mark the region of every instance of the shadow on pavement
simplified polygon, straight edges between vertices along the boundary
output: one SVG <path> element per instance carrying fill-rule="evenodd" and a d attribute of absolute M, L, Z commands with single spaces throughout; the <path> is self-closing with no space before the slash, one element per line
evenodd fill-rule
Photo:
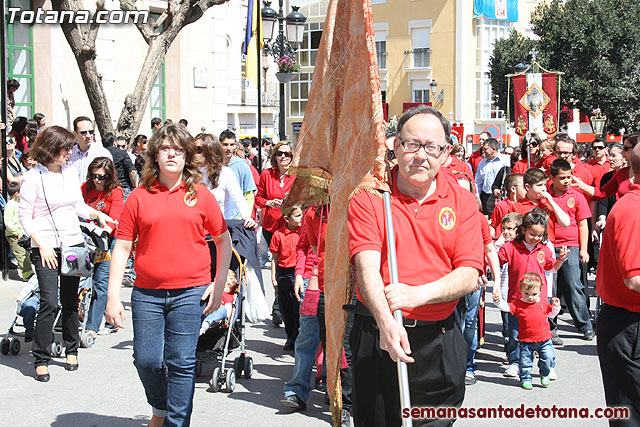
<path fill-rule="evenodd" d="M 135 427 L 148 425 L 149 420 L 145 417 L 139 416 L 135 418 L 125 418 L 101 415 L 91 413 L 82 412 L 78 413 L 59 414 L 54 422 L 50 423 L 52 427 L 73 427 L 77 426 L 106 427 Z"/>

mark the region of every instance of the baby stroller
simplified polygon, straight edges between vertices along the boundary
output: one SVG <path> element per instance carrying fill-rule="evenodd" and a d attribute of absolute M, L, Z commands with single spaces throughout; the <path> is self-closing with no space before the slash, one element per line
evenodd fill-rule
<path fill-rule="evenodd" d="M 220 361 L 220 366 L 215 368 L 210 383 L 210 389 L 215 392 L 219 392 L 224 384 L 228 393 L 233 392 L 237 378 L 244 374 L 245 378 L 251 378 L 253 371 L 253 359 L 246 354 L 245 343 L 245 322 L 246 300 L 245 296 L 247 273 L 242 258 L 234 248 L 231 268 L 238 274 L 238 283 L 235 293 L 230 314 L 227 318 L 211 325 L 207 331 L 199 338 L 196 354 L 196 375 L 201 376 L 203 362 L 210 361 Z M 234 359 L 232 368 L 225 369 L 231 351 L 239 347 L 239 356 Z"/>

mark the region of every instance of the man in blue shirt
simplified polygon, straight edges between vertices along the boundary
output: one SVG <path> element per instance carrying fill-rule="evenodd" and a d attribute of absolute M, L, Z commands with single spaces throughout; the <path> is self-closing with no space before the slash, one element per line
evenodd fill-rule
<path fill-rule="evenodd" d="M 243 194 L 251 212 L 253 209 L 255 192 L 257 188 L 253 178 L 249 167 L 245 161 L 235 155 L 237 148 L 237 144 L 236 135 L 230 130 L 224 130 L 220 135 L 219 139 L 223 153 L 223 164 L 231 168 L 235 174 Z M 231 218 L 239 218 L 240 213 L 238 209 L 234 206 Z"/>
<path fill-rule="evenodd" d="M 498 172 L 502 167 L 510 165 L 510 156 L 499 153 L 499 148 L 498 141 L 494 138 L 489 138 L 485 143 L 484 150 L 485 158 L 479 164 L 476 172 L 475 179 L 476 186 L 482 203 L 483 214 L 490 216 L 495 206 L 495 198 L 492 192 L 492 185 Z"/>

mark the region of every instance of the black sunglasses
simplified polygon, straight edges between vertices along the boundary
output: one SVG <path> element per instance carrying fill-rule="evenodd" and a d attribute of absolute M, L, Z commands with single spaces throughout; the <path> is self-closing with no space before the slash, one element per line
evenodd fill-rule
<path fill-rule="evenodd" d="M 277 153 L 276 151 L 276 156 L 283 156 L 287 157 L 292 158 L 293 154 L 290 152 L 286 152 L 278 151 Z"/>
<path fill-rule="evenodd" d="M 89 134 L 94 135 L 95 133 L 95 131 L 93 130 L 87 130 L 83 131 L 79 131 L 78 133 L 84 136 L 88 133 Z"/>
<path fill-rule="evenodd" d="M 68 143 L 70 144 L 65 144 L 63 147 L 63 149 L 67 151 L 71 151 L 73 147 L 78 143 L 76 142 L 72 143 L 74 144 Z"/>
<path fill-rule="evenodd" d="M 592 146 L 592 149 L 596 150 L 600 150 L 605 148 L 605 146 Z"/>
<path fill-rule="evenodd" d="M 91 174 L 92 178 L 92 179 L 100 181 L 106 180 L 108 177 L 108 175 L 106 174 Z"/>
<path fill-rule="evenodd" d="M 626 151 L 634 150 L 633 149 L 633 147 L 627 146 L 623 146 L 623 150 Z"/>
<path fill-rule="evenodd" d="M 118 144 L 117 146 L 122 149 L 123 149 L 127 146 L 126 145 L 122 145 Z"/>

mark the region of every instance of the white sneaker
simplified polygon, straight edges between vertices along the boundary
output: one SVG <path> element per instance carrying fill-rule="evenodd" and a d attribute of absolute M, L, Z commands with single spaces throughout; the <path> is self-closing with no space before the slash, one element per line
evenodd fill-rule
<path fill-rule="evenodd" d="M 118 332 L 118 328 L 111 328 L 103 327 L 98 331 L 97 335 L 104 336 L 102 335 L 107 335 Z"/>
<path fill-rule="evenodd" d="M 550 371 L 549 376 L 548 376 L 550 380 L 557 380 L 557 374 L 555 368 L 551 368 Z"/>
<path fill-rule="evenodd" d="M 508 377 L 518 377 L 519 375 L 519 366 L 511 363 L 505 371 L 503 375 L 503 376 Z"/>

